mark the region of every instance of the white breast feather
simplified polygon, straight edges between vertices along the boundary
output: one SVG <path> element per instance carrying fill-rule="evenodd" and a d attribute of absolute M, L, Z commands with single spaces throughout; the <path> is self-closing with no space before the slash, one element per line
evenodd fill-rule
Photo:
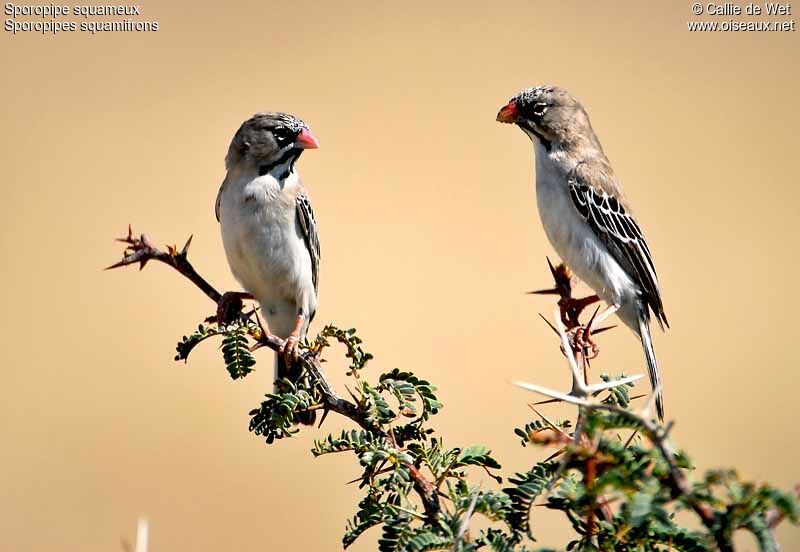
<path fill-rule="evenodd" d="M 223 192 L 220 214 L 221 233 L 228 262 L 234 275 L 244 288 L 260 302 L 262 314 L 268 322 L 270 331 L 284 338 L 291 332 L 298 311 L 302 310 L 307 318 L 317 307 L 311 272 L 311 258 L 304 241 L 297 231 L 295 199 L 299 180 L 294 171 L 285 179 L 283 187 L 270 175 L 230 183 Z"/>

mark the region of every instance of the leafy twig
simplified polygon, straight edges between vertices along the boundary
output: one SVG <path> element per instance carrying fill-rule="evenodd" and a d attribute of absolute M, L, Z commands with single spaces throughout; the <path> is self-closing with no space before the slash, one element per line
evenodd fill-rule
<path fill-rule="evenodd" d="M 138 264 L 142 270 L 150 260 L 159 261 L 171 267 L 188 279 L 216 304 L 224 297 L 199 274 L 187 258 L 191 237 L 179 252 L 175 246 L 169 246 L 166 252 L 156 247 L 145 234 L 135 237 L 129 225 L 127 237 L 117 240 L 127 245 L 122 259 L 106 269 L 111 269 Z M 322 405 L 314 405 L 314 409 L 335 412 L 351 420 L 363 428 L 388 439 L 387 433 L 377 424 L 370 421 L 357 405 L 337 395 L 323 374 L 319 359 L 308 351 L 304 351 L 299 357 L 298 361 L 308 373 L 320 392 Z M 427 516 L 432 519 L 440 510 L 438 494 L 433 484 L 412 464 L 407 464 L 406 467 L 424 507 Z M 284 339 L 260 331 L 257 337 L 260 344 L 277 352 L 283 351 Z"/>

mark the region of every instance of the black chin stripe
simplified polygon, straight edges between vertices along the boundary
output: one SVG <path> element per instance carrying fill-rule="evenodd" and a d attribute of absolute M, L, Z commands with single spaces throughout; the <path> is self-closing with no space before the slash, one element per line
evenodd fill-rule
<path fill-rule="evenodd" d="M 284 181 L 291 173 L 293 170 L 294 164 L 297 159 L 296 155 L 287 166 L 285 170 L 280 174 L 276 175 L 276 179 L 280 182 Z"/>
<path fill-rule="evenodd" d="M 548 140 L 531 125 L 524 121 L 519 123 L 518 123 L 521 127 L 529 131 L 536 136 L 545 148 L 547 152 L 550 152 L 552 148 L 552 143 Z"/>
<path fill-rule="evenodd" d="M 299 157 L 303 150 L 296 148 L 289 148 L 282 156 L 272 163 L 260 165 L 258 171 L 259 177 L 269 173 L 277 167 L 287 163 L 288 162 L 286 170 L 275 177 L 280 181 L 284 180 L 292 171 L 295 163 Z"/>

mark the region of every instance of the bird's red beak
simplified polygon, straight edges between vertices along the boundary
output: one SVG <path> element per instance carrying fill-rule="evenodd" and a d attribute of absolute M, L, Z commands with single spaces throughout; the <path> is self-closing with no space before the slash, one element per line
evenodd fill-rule
<path fill-rule="evenodd" d="M 300 149 L 314 149 L 319 148 L 319 143 L 312 133 L 307 129 L 302 129 L 295 140 L 294 147 Z"/>
<path fill-rule="evenodd" d="M 497 115 L 496 119 L 498 122 L 505 123 L 509 124 L 516 123 L 519 117 L 519 113 L 517 109 L 515 100 L 511 100 L 507 105 L 500 109 Z"/>

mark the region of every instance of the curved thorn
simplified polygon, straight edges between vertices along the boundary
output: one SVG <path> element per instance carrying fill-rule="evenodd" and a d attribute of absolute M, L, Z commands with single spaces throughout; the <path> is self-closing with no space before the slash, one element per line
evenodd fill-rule
<path fill-rule="evenodd" d="M 320 428 L 327 417 L 330 411 L 330 409 L 326 407 L 323 410 L 323 415 L 322 413 L 321 419 L 317 427 Z"/>
<path fill-rule="evenodd" d="M 556 335 L 560 335 L 559 332 L 553 324 L 544 316 L 540 313 L 538 313 L 539 315 L 542 319 L 553 331 Z"/>
<path fill-rule="evenodd" d="M 193 235 L 190 235 L 182 249 L 180 253 L 180 256 L 185 258 L 187 256 L 191 243 L 192 243 Z"/>
<path fill-rule="evenodd" d="M 548 289 L 538 290 L 526 292 L 526 294 L 550 295 L 560 295 L 560 291 L 556 288 L 550 288 L 552 289 Z"/>
<path fill-rule="evenodd" d="M 546 256 L 546 260 L 548 264 L 548 266 L 552 276 L 557 283 L 558 281 L 557 272 L 555 268 L 549 258 L 549 256 Z"/>
<path fill-rule="evenodd" d="M 612 326 L 608 326 L 592 330 L 592 334 L 596 335 L 603 332 L 613 329 L 617 327 L 617 325 L 610 325 Z"/>
<path fill-rule="evenodd" d="M 598 305 L 591 317 L 586 326 L 586 331 L 591 331 L 591 328 L 594 321 L 600 309 L 600 305 Z"/>

